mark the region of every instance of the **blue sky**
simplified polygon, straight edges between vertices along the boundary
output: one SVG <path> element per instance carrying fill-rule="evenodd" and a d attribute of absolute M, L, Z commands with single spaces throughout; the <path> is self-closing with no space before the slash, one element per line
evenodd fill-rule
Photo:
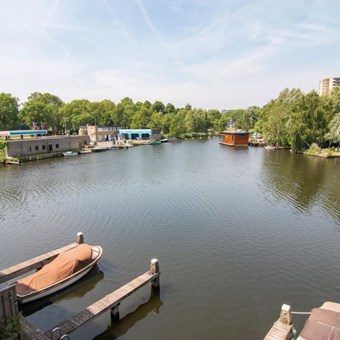
<path fill-rule="evenodd" d="M 340 75 L 340 4 L 338 0 L 203 0 L 0 0 L 0 92 L 10 93 L 24 102 L 32 92 L 47 92 L 57 95 L 65 102 L 84 98 L 94 101 L 109 99 L 116 103 L 126 96 L 136 101 L 159 100 L 165 104 L 169 102 L 180 108 L 189 102 L 194 108 L 220 109 L 246 108 L 253 105 L 262 106 L 278 96 L 279 92 L 285 88 L 297 87 L 306 92 L 317 89 L 320 79 Z"/>

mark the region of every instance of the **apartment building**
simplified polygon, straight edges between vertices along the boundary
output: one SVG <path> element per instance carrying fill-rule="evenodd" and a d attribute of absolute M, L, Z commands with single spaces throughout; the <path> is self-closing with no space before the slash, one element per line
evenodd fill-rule
<path fill-rule="evenodd" d="M 328 78 L 324 79 L 319 82 L 319 94 L 320 96 L 324 95 L 328 95 L 333 88 L 337 86 L 340 86 L 340 77 L 335 77 L 331 78 Z"/>

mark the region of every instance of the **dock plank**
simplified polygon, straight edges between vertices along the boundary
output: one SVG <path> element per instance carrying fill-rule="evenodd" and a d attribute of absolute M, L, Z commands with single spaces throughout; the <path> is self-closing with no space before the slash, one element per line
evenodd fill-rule
<path fill-rule="evenodd" d="M 82 311 L 78 313 L 69 319 L 63 322 L 56 326 L 65 334 L 69 334 L 74 331 L 85 323 L 100 315 L 119 303 L 123 300 L 148 283 L 154 280 L 158 277 L 160 273 L 153 274 L 148 271 L 123 286 L 115 291 L 107 295 L 98 301 L 87 307 Z M 51 337 L 53 331 L 49 330 L 45 332 L 46 337 Z"/>
<path fill-rule="evenodd" d="M 292 329 L 292 325 L 284 324 L 278 320 L 279 321 L 276 321 L 270 330 L 265 337 L 264 340 L 286 340 L 290 339 Z"/>
<path fill-rule="evenodd" d="M 0 271 L 0 283 L 2 283 L 38 268 L 42 266 L 54 258 L 60 253 L 75 247 L 79 244 L 73 243 L 71 244 L 39 256 L 7 268 Z"/>
<path fill-rule="evenodd" d="M 20 339 L 29 340 L 48 340 L 49 338 L 45 336 L 43 332 L 39 330 L 34 326 L 26 319 L 24 317 L 20 317 L 20 326 L 21 330 L 20 335 Z"/>

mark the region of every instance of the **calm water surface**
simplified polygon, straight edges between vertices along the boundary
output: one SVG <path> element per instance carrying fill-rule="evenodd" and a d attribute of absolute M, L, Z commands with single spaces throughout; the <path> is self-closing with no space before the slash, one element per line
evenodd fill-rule
<path fill-rule="evenodd" d="M 101 245 L 104 250 L 102 261 L 84 280 L 44 301 L 26 307 L 23 312 L 29 320 L 42 330 L 49 329 L 147 270 L 151 259 L 158 258 L 162 274 L 160 296 L 151 296 L 148 286 L 121 304 L 121 320 L 112 325 L 108 312 L 73 334 L 72 339 L 262 339 L 278 316 L 282 303 L 288 303 L 297 311 L 308 311 L 328 300 L 340 302 L 340 159 L 324 159 L 292 154 L 288 151 L 269 151 L 262 148 L 236 149 L 219 145 L 217 139 L 212 139 L 139 147 L 94 154 L 27 163 L 21 166 L 0 167 L 0 267 L 3 268 L 75 241 L 76 232 L 82 231 L 88 243 Z M 296 329 L 304 323 L 305 317 L 295 316 Z"/>

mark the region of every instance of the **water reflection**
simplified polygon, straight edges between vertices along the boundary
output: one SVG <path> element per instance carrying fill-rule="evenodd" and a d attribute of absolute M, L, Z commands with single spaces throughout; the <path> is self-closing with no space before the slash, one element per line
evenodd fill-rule
<path fill-rule="evenodd" d="M 148 301 L 142 304 L 134 311 L 128 314 L 119 320 L 113 320 L 110 326 L 102 333 L 94 338 L 94 339 L 98 340 L 103 339 L 117 339 L 121 336 L 125 334 L 138 322 L 146 318 L 148 314 L 152 313 L 159 314 L 163 301 L 161 300 L 159 292 L 152 292 L 150 297 Z"/>
<path fill-rule="evenodd" d="M 302 155 L 295 155 L 286 150 L 279 150 L 265 152 L 264 157 L 262 181 L 266 188 L 278 199 L 291 202 L 298 211 L 304 210 L 307 211 L 318 204 L 340 220 L 340 212 L 338 208 L 340 204 L 340 191 L 339 180 L 336 176 L 335 168 L 340 166 L 336 159 L 327 159 Z"/>

